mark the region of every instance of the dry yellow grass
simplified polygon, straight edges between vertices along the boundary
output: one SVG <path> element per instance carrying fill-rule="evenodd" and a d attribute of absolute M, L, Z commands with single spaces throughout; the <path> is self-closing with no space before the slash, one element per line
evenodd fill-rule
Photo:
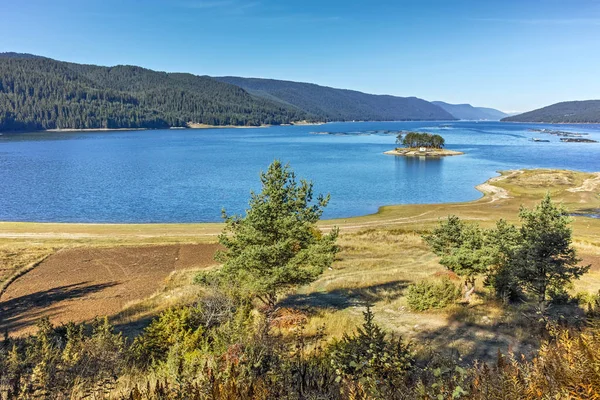
<path fill-rule="evenodd" d="M 377 321 L 386 329 L 419 341 L 422 345 L 455 349 L 470 357 L 483 358 L 494 357 L 498 349 L 527 352 L 533 344 L 528 341 L 527 321 L 520 321 L 501 307 L 491 301 L 474 301 L 470 306 L 458 306 L 441 312 L 411 313 L 406 306 L 405 289 L 411 283 L 436 276 L 443 269 L 419 236 L 451 213 L 489 227 L 500 217 L 516 223 L 520 206 L 533 207 L 548 191 L 571 212 L 600 208 L 600 180 L 596 174 L 569 171 L 538 170 L 506 172 L 479 188 L 487 194 L 474 202 L 431 205 L 406 205 L 382 207 L 377 214 L 341 220 L 323 221 L 320 225 L 324 230 L 337 225 L 341 230 L 340 243 L 342 250 L 332 269 L 325 272 L 320 279 L 286 298 L 283 304 L 308 309 L 310 317 L 306 329 L 307 335 L 315 334 L 324 324 L 326 334 L 336 337 L 360 324 L 365 304 L 372 304 Z M 51 247 L 132 245 L 136 244 L 214 242 L 223 227 L 219 224 L 122 225 L 0 223 L 0 248 L 9 252 L 11 269 Z M 191 281 L 194 271 L 171 277 L 165 284 L 166 289 L 145 300 L 128 306 L 113 320 L 119 324 L 131 324 L 148 318 L 168 306 L 190 299 L 198 293 Z M 582 255 L 593 261 L 600 260 L 600 220 L 576 216 L 573 226 L 576 245 Z M 573 291 L 597 292 L 600 288 L 600 264 L 574 285 Z"/>
<path fill-rule="evenodd" d="M 421 239 L 420 232 L 430 229 L 441 219 L 450 214 L 488 226 L 501 217 L 516 223 L 520 206 L 534 207 L 548 191 L 570 211 L 600 208 L 599 189 L 598 183 L 590 184 L 598 176 L 578 172 L 543 170 L 505 173 L 491 184 L 504 190 L 504 194 L 494 191 L 491 195 L 474 202 L 458 204 L 395 206 L 382 208 L 378 214 L 342 221 L 341 252 L 332 270 L 328 271 L 316 282 L 288 298 L 287 303 L 316 310 L 313 319 L 309 321 L 307 332 L 312 335 L 324 321 L 332 321 L 325 330 L 328 334 L 338 337 L 350 327 L 361 323 L 361 314 L 366 304 L 371 304 L 378 322 L 388 330 L 416 340 L 422 345 L 455 350 L 470 358 L 493 359 L 498 350 L 529 353 L 534 347 L 528 326 L 532 321 L 523 320 L 520 309 L 509 311 L 492 301 L 473 301 L 469 306 L 459 305 L 443 311 L 422 313 L 411 312 L 406 306 L 405 289 L 410 283 L 435 277 L 443 269 Z M 578 217 L 574 221 L 575 244 L 580 254 L 593 263 L 600 260 L 600 220 Z M 572 286 L 572 292 L 585 291 L 592 293 L 600 291 L 600 264 Z"/>
<path fill-rule="evenodd" d="M 39 247 L 31 246 L 27 247 L 11 246 L 6 245 L 4 246 L 0 246 L 0 284 L 18 271 L 18 270 L 36 262 L 46 256 L 52 253 L 54 249 L 47 247 Z"/>

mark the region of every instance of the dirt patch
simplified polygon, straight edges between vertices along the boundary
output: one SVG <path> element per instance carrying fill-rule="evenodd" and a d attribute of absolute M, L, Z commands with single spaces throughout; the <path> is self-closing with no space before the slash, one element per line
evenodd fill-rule
<path fill-rule="evenodd" d="M 517 170 L 515 171 L 510 171 L 510 173 L 506 175 L 503 175 L 489 179 L 488 181 L 480 185 L 476 186 L 476 189 L 483 193 L 484 195 L 488 196 L 489 202 L 492 203 L 499 200 L 512 198 L 506 189 L 499 187 L 493 184 L 501 181 L 513 179 L 516 175 L 520 175 L 524 172 L 521 170 Z"/>
<path fill-rule="evenodd" d="M 596 190 L 597 187 L 600 186 L 600 173 L 595 173 L 593 178 L 586 179 L 582 185 L 580 187 L 568 189 L 569 192 L 590 192 Z"/>
<path fill-rule="evenodd" d="M 594 271 L 600 271 L 600 255 L 583 254 L 579 254 L 582 259 L 582 261 L 578 264 L 581 265 L 591 265 L 591 270 Z M 585 277 L 581 278 L 585 280 Z"/>
<path fill-rule="evenodd" d="M 437 272 L 433 274 L 434 277 L 439 278 L 446 278 L 453 281 L 461 281 L 461 278 L 455 273 L 451 271 L 447 270 L 443 270 Z"/>
<path fill-rule="evenodd" d="M 129 302 L 150 296 L 163 286 L 167 277 L 175 271 L 214 265 L 213 256 L 219 245 L 213 244 L 187 244 L 134 247 L 95 248 L 79 248 L 62 250 L 49 257 L 36 268 L 10 285 L 0 301 L 0 331 L 8 330 L 13 335 L 20 335 L 33 332 L 37 319 L 48 316 L 54 324 L 59 324 L 71 321 L 78 322 L 88 321 L 97 316 L 111 315 L 117 313 Z"/>

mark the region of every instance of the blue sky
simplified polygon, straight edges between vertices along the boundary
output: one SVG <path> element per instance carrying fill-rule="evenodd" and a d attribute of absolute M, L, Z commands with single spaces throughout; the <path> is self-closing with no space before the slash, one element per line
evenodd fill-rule
<path fill-rule="evenodd" d="M 159 70 L 190 72 L 203 75 L 235 75 L 303 81 L 379 94 L 389 94 L 494 107 L 507 111 L 525 111 L 565 100 L 600 99 L 600 0 L 370 0 L 35 0 L 0 0 L 0 51 L 28 52 L 68 61 L 105 65 L 132 64 Z"/>

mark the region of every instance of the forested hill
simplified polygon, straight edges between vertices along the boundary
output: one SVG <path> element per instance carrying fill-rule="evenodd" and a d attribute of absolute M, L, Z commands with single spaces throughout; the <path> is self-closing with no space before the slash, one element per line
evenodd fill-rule
<path fill-rule="evenodd" d="M 578 101 L 562 102 L 536 110 L 503 119 L 502 121 L 517 122 L 563 123 L 600 123 L 600 100 L 590 100 L 586 101 Z"/>
<path fill-rule="evenodd" d="M 205 77 L 186 74 L 157 72 L 139 67 L 129 66 L 104 67 L 74 64 L 25 54 L 5 53 L 0 55 L 0 131 L 29 130 L 64 128 L 82 129 L 87 128 L 160 128 L 186 125 L 190 122 L 217 125 L 246 125 L 279 124 L 312 118 L 304 112 L 296 108 L 255 96 L 236 86 Z"/>
<path fill-rule="evenodd" d="M 284 104 L 295 106 L 325 121 L 375 120 L 379 121 L 390 120 L 398 121 L 405 120 L 451 120 L 455 119 L 450 113 L 427 101 L 413 97 L 406 98 L 382 95 L 373 95 L 355 91 L 338 89 L 311 84 L 277 80 L 233 77 L 216 77 L 217 80 L 239 86 L 253 94 L 271 100 L 276 100 Z"/>
<path fill-rule="evenodd" d="M 508 116 L 509 115 L 501 111 L 491 108 L 479 107 L 475 107 L 469 104 L 451 104 L 439 101 L 435 101 L 431 103 L 439 106 L 451 114 L 456 118 L 462 120 L 483 120 L 498 121 Z"/>

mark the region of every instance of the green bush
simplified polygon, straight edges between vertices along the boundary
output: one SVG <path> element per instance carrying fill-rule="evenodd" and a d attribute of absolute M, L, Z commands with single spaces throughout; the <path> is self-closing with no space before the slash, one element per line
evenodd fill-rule
<path fill-rule="evenodd" d="M 169 309 L 161 313 L 158 318 L 154 319 L 141 335 L 136 338 L 133 344 L 133 348 L 134 358 L 143 363 L 149 363 L 157 361 L 164 361 L 167 356 L 169 351 L 174 345 L 184 346 L 190 349 L 198 346 L 204 332 L 200 314 L 198 308 L 187 306 L 185 307 L 175 308 Z"/>
<path fill-rule="evenodd" d="M 408 289 L 407 301 L 410 309 L 414 311 L 425 311 L 431 309 L 439 309 L 444 308 L 453 303 L 461 297 L 461 289 L 447 278 L 442 280 L 423 281 L 410 285 Z"/>
<path fill-rule="evenodd" d="M 346 392 L 344 398 L 394 398 L 394 393 L 401 391 L 405 388 L 407 376 L 414 366 L 414 360 L 410 345 L 404 342 L 401 337 L 390 337 L 373 321 L 374 315 L 368 307 L 364 315 L 364 323 L 362 328 L 358 328 L 354 335 L 349 335 L 345 333 L 342 339 L 331 344 L 329 354 L 332 366 L 338 376 L 337 382 L 342 382 Z"/>

